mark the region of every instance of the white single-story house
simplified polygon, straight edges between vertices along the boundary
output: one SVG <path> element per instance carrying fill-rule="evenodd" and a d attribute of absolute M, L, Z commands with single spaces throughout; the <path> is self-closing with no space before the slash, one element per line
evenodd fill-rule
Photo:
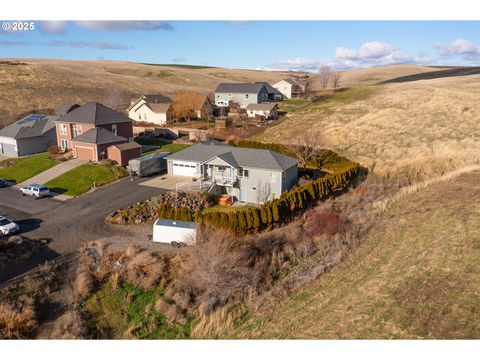
<path fill-rule="evenodd" d="M 166 125 L 172 118 L 171 106 L 172 100 L 168 97 L 160 95 L 143 95 L 132 103 L 128 109 L 129 118 L 138 121 L 142 121 L 159 125 Z"/>
<path fill-rule="evenodd" d="M 249 118 L 254 118 L 257 116 L 261 116 L 265 118 L 266 119 L 276 118 L 278 115 L 278 107 L 276 103 L 264 103 L 262 104 L 249 104 L 246 109 Z"/>
<path fill-rule="evenodd" d="M 170 243 L 175 242 L 180 243 L 184 243 L 192 245 L 192 241 L 194 244 L 196 239 L 197 224 L 194 222 L 181 221 L 177 220 L 157 219 L 153 226 L 153 241 L 155 242 Z"/>

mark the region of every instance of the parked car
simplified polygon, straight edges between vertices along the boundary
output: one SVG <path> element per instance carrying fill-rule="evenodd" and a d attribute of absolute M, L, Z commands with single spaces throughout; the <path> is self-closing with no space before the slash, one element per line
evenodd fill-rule
<path fill-rule="evenodd" d="M 50 194 L 50 190 L 46 187 L 42 185 L 36 184 L 30 184 L 19 189 L 23 196 L 27 196 L 26 195 L 35 197 L 37 199 L 47 196 Z"/>
<path fill-rule="evenodd" d="M 9 186 L 8 185 L 6 181 L 4 179 L 0 178 L 0 188 L 5 187 Z"/>
<path fill-rule="evenodd" d="M 3 235 L 9 235 L 16 232 L 20 229 L 18 225 L 9 219 L 3 216 L 0 216 L 0 234 Z"/>

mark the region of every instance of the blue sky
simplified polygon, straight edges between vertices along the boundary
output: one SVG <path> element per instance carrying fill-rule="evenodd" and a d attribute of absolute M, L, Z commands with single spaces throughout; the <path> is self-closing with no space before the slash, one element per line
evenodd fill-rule
<path fill-rule="evenodd" d="M 0 58 L 39 58 L 93 60 L 97 59 L 157 63 L 182 63 L 237 68 L 316 71 L 320 65 L 327 64 L 338 69 L 408 63 L 424 65 L 480 65 L 480 22 L 408 21 L 256 21 L 239 22 L 219 21 L 104 21 L 66 22 L 36 21 L 34 31 L 0 31 Z M 14 25 L 9 21 L 10 28 Z"/>

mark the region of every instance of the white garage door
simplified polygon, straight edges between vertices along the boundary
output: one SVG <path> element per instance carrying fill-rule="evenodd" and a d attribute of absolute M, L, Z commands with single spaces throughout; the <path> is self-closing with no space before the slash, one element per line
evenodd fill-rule
<path fill-rule="evenodd" d="M 189 176 L 194 177 L 196 173 L 196 165 L 195 163 L 187 162 L 173 161 L 173 175 Z"/>

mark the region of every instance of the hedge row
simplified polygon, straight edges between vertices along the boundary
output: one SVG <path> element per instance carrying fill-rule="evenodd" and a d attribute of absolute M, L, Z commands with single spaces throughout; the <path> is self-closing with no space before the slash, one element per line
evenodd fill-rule
<path fill-rule="evenodd" d="M 190 221 L 188 222 L 195 221 L 199 216 L 197 215 L 201 212 L 195 212 L 189 209 L 184 207 L 180 208 L 173 208 L 169 203 L 163 203 L 158 210 L 158 217 L 161 219 L 167 219 L 183 221 Z"/>

